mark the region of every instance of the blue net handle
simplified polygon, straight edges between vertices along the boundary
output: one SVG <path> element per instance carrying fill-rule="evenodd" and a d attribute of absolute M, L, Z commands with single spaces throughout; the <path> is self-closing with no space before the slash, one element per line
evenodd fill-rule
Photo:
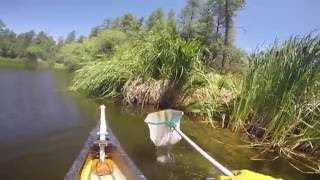
<path fill-rule="evenodd" d="M 167 121 L 167 125 L 171 128 L 174 128 L 172 129 L 176 128 L 176 124 L 181 120 L 182 114 L 177 115 L 175 118 L 173 118 Z"/>

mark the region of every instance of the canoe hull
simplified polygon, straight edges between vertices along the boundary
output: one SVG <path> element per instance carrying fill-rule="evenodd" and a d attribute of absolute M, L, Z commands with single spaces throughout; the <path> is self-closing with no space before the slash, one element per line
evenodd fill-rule
<path fill-rule="evenodd" d="M 93 173 L 91 168 L 94 158 L 90 153 L 96 142 L 98 138 L 97 131 L 98 133 L 98 127 L 95 127 L 90 133 L 88 138 L 85 143 L 83 148 L 77 158 L 74 162 L 66 175 L 64 179 L 67 180 L 88 180 L 100 178 L 103 176 L 97 176 Z M 112 142 L 111 158 L 114 163 L 114 167 L 113 176 L 118 176 L 114 179 L 138 180 L 146 180 L 145 176 L 144 176 L 129 157 L 122 148 L 120 144 L 113 134 L 111 130 L 112 129 L 108 129 L 108 133 L 109 133 L 108 137 L 110 142 Z M 112 176 L 106 176 L 101 179 L 112 179 Z"/>

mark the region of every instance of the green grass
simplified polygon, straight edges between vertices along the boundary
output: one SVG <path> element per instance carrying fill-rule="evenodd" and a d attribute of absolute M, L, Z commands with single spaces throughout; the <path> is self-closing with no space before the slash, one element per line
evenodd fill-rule
<path fill-rule="evenodd" d="M 58 69 L 66 69 L 65 65 L 58 63 L 53 63 L 43 62 L 39 63 L 17 58 L 15 59 L 10 58 L 0 57 L 0 67 L 5 68 L 17 68 L 34 69 L 45 69 L 49 68 Z"/>
<path fill-rule="evenodd" d="M 88 96 L 93 97 L 112 97 L 119 96 L 122 88 L 126 81 L 128 81 L 132 75 L 129 64 L 122 64 L 121 62 L 114 60 L 109 61 L 101 62 L 87 64 L 80 69 L 75 72 L 75 76 L 73 82 L 72 89 L 77 90 L 83 93 Z"/>
<path fill-rule="evenodd" d="M 14 59 L 10 58 L 0 57 L 0 67 L 9 68 L 23 68 L 24 65 L 21 59 Z"/>
<path fill-rule="evenodd" d="M 263 129 L 264 132 L 261 138 L 262 143 L 267 145 L 282 154 L 295 159 L 299 159 L 300 153 L 318 154 L 320 150 L 320 93 L 319 89 L 320 71 L 320 36 L 308 35 L 304 37 L 293 37 L 286 41 L 281 45 L 275 44 L 266 51 L 256 53 L 250 56 L 249 61 L 250 62 L 249 69 L 243 81 L 242 88 L 239 100 L 232 114 L 231 120 L 229 124 L 234 131 L 246 131 L 248 127 L 251 127 L 249 133 L 255 134 L 257 129 Z M 319 171 L 320 163 L 319 158 L 315 160 L 309 161 L 313 170 Z"/>
<path fill-rule="evenodd" d="M 241 76 L 234 74 L 227 74 L 223 75 L 213 72 L 209 73 L 205 73 L 200 71 L 196 74 L 185 84 L 184 88 L 184 92 L 180 102 L 186 111 L 190 112 L 195 115 L 198 115 L 203 117 L 213 126 L 216 121 L 220 119 L 223 127 L 225 123 L 225 120 L 229 119 L 229 114 L 233 107 L 234 101 L 240 92 L 241 88 Z"/>
<path fill-rule="evenodd" d="M 140 89 L 135 88 L 133 89 L 129 87 L 132 83 L 139 79 L 145 82 L 143 86 L 148 92 L 141 96 L 138 102 L 144 102 L 144 100 L 155 94 L 160 93 L 159 98 L 162 98 L 166 93 L 166 87 L 160 88 L 152 82 L 165 80 L 169 82 L 169 85 L 175 87 L 170 89 L 178 92 L 180 88 L 188 79 L 194 71 L 202 67 L 202 64 L 199 58 L 200 44 L 196 41 L 185 41 L 178 37 L 172 36 L 166 33 L 154 33 L 150 32 L 135 39 L 118 47 L 112 57 L 106 56 L 103 61 L 83 64 L 81 68 L 76 71 L 73 87 L 74 90 L 78 90 L 89 96 L 101 97 L 118 96 L 122 94 L 130 102 L 130 96 L 135 96 L 141 93 Z M 154 102 L 161 102 L 157 98 Z M 126 86 L 124 91 L 125 83 Z"/>

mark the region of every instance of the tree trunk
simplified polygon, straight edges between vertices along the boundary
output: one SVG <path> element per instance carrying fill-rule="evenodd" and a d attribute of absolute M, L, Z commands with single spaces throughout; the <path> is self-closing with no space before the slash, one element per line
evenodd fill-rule
<path fill-rule="evenodd" d="M 225 46 L 223 51 L 222 64 L 222 69 L 226 68 L 225 67 L 226 58 L 227 54 L 227 50 L 229 41 L 229 22 L 230 18 L 229 13 L 229 0 L 225 0 L 225 17 L 226 15 L 225 24 L 225 33 L 224 46 Z"/>
<path fill-rule="evenodd" d="M 192 7 L 192 10 L 190 20 L 189 27 L 188 38 L 191 39 L 193 32 L 192 33 L 193 28 L 192 30 L 192 25 L 194 17 L 194 10 L 193 12 L 194 7 Z"/>
<path fill-rule="evenodd" d="M 221 7 L 222 9 L 221 4 L 219 4 L 218 11 L 217 19 L 216 34 L 216 41 L 218 41 L 220 31 L 221 19 Z"/>
<path fill-rule="evenodd" d="M 220 17 L 219 16 L 221 15 L 218 15 L 217 21 L 216 34 L 216 40 L 218 40 L 219 31 L 220 25 Z"/>

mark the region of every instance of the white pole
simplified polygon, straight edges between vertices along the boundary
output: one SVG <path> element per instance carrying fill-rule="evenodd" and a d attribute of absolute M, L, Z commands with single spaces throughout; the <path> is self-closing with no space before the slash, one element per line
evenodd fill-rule
<path fill-rule="evenodd" d="M 105 105 L 101 105 L 100 108 L 100 127 L 99 131 L 100 141 L 105 141 L 106 139 L 107 132 L 107 128 L 105 114 Z M 99 145 L 100 150 L 99 148 L 100 161 L 102 161 L 102 163 L 105 159 L 105 144 L 101 143 L 103 144 L 99 144 Z"/>
<path fill-rule="evenodd" d="M 228 176 L 234 176 L 234 174 L 229 170 L 214 159 L 206 152 L 202 149 L 187 136 L 179 129 L 175 129 L 186 141 L 206 159 L 214 166 L 218 169 L 223 173 Z"/>

